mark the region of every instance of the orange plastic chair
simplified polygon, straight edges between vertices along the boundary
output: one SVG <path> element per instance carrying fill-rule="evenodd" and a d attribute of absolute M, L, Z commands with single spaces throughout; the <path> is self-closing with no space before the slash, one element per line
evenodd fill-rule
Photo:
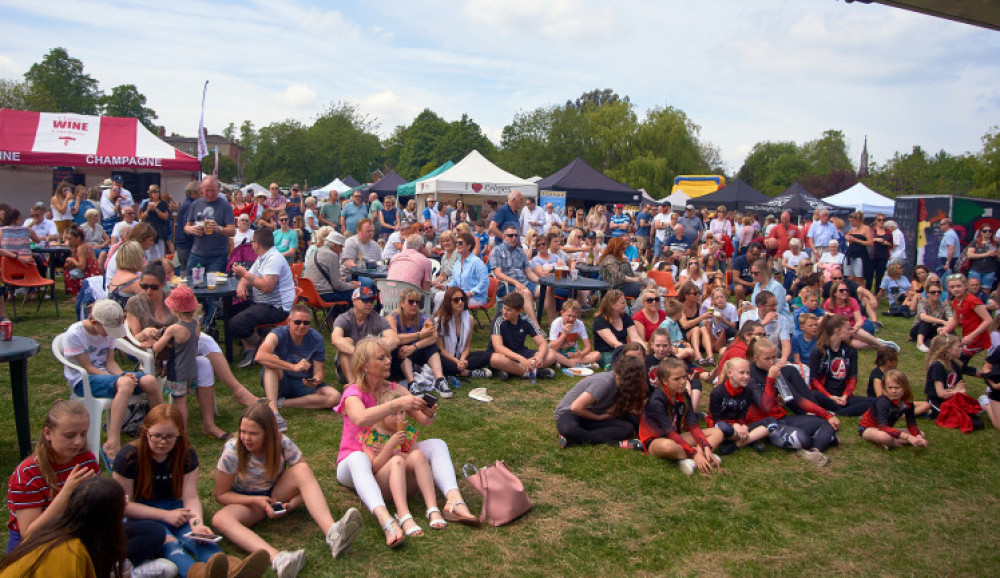
<path fill-rule="evenodd" d="M 343 306 L 348 310 L 351 306 L 350 302 L 346 301 L 340 301 L 328 302 L 322 299 L 317 290 L 314 283 L 308 278 L 302 277 L 298 280 L 298 286 L 301 291 L 302 298 L 304 298 L 312 311 L 314 320 L 321 325 L 328 325 L 332 332 L 332 317 L 335 312 L 337 307 Z M 321 322 L 316 314 L 320 311 L 325 312 L 324 318 Z"/>
<path fill-rule="evenodd" d="M 658 285 L 666 290 L 666 296 L 671 297 L 676 297 L 677 295 L 675 287 L 675 283 L 672 274 L 668 271 L 651 270 L 647 272 L 647 278 L 653 279 Z"/>
<path fill-rule="evenodd" d="M 41 276 L 34 263 L 30 264 L 25 264 L 15 258 L 3 257 L 0 263 L 0 279 L 5 286 L 29 289 L 41 289 L 38 293 L 38 303 L 35 311 L 40 311 L 40 307 L 45 295 L 44 288 L 48 287 L 51 292 L 52 301 L 55 305 L 56 317 L 59 318 L 58 301 L 55 297 L 55 281 Z M 11 299 L 13 314 L 13 320 L 17 321 L 16 299 Z M 27 301 L 27 293 L 22 304 Z"/>
<path fill-rule="evenodd" d="M 477 315 L 478 311 L 484 311 L 489 315 L 488 311 L 496 306 L 496 300 L 499 281 L 494 277 L 489 277 L 488 300 L 485 304 L 476 306 L 470 305 L 468 309 L 471 311 L 478 327 L 482 326 Z M 487 323 L 489 322 L 489 318 L 487 316 Z"/>
<path fill-rule="evenodd" d="M 297 284 L 303 273 L 304 263 L 298 262 L 299 263 L 294 263 L 290 266 L 293 277 L 293 279 Z"/>

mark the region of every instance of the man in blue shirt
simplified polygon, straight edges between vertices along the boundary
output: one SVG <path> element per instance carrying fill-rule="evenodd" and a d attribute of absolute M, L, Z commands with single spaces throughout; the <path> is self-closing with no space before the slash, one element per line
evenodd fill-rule
<path fill-rule="evenodd" d="M 665 244 L 674 252 L 690 255 L 691 244 L 685 239 L 685 229 L 683 225 L 677 224 L 674 228 L 674 234 L 668 237 Z"/>
<path fill-rule="evenodd" d="M 504 231 L 511 226 L 520 231 L 520 212 L 524 205 L 524 198 L 520 191 L 515 190 L 508 194 L 508 202 L 497 210 L 492 217 L 488 229 L 488 233 L 494 236 L 497 247 L 504 242 Z"/>
<path fill-rule="evenodd" d="M 619 203 L 615 207 L 614 215 L 611 217 L 609 225 L 612 237 L 620 237 L 627 234 L 629 226 L 631 222 L 628 216 L 623 213 L 624 205 Z"/>
<path fill-rule="evenodd" d="M 699 241 L 705 229 L 704 223 L 699 215 L 697 214 L 694 206 L 689 204 L 686 207 L 685 215 L 678 218 L 678 223 L 684 226 L 684 239 L 691 245 L 696 245 Z"/>
<path fill-rule="evenodd" d="M 525 300 L 524 309 L 532 319 L 536 319 L 534 302 L 538 289 L 538 277 L 529 266 L 529 261 L 519 242 L 518 226 L 510 223 L 504 231 L 504 241 L 496 245 L 491 253 L 489 265 L 494 275 L 501 283 L 498 288 L 498 298 L 507 295 L 508 287 L 521 294 Z"/>
<path fill-rule="evenodd" d="M 957 234 L 952 227 L 952 221 L 946 218 L 940 221 L 939 225 L 942 232 L 942 237 L 939 246 L 938 253 L 939 263 L 936 269 L 938 276 L 943 279 L 953 271 L 954 264 L 960 253 L 960 242 Z"/>
<path fill-rule="evenodd" d="M 362 203 L 361 191 L 354 191 L 351 198 L 351 202 L 344 205 L 341 211 L 341 226 L 344 231 L 345 236 L 349 236 L 357 234 L 357 227 L 360 220 L 367 218 L 368 212 L 367 206 Z"/>
<path fill-rule="evenodd" d="M 236 229 L 233 209 L 229 202 L 219 194 L 220 188 L 218 180 L 210 176 L 204 179 L 201 184 L 201 198 L 193 202 L 186 220 L 185 233 L 194 238 L 186 269 L 191 270 L 201 265 L 208 271 L 225 271 L 229 253 L 229 239 L 235 235 Z"/>
<path fill-rule="evenodd" d="M 652 219 L 652 206 L 648 203 L 643 206 L 641 210 L 635 214 L 636 224 L 637 228 L 635 236 L 635 244 L 640 253 L 645 254 L 649 243 L 650 231 L 650 226 Z"/>
<path fill-rule="evenodd" d="M 823 253 L 828 251 L 829 241 L 839 239 L 839 232 L 834 224 L 830 222 L 829 211 L 824 209 L 819 212 L 820 221 L 811 223 L 807 235 L 807 243 L 810 250 L 813 261 L 818 262 Z"/>
<path fill-rule="evenodd" d="M 757 243 L 751 243 L 748 247 L 746 254 L 734 256 L 732 264 L 733 277 L 729 287 L 730 293 L 732 293 L 737 300 L 742 300 L 752 293 L 755 283 L 750 272 L 751 264 L 759 258 L 762 250 L 761 246 Z"/>
<path fill-rule="evenodd" d="M 286 407 L 321 409 L 331 409 L 340 401 L 341 393 L 325 382 L 324 369 L 326 351 L 324 338 L 318 331 L 310 327 L 311 313 L 305 304 L 296 304 L 291 307 L 287 325 L 277 327 L 270 332 L 257 350 L 255 360 L 262 366 L 261 381 L 268 402 L 278 421 L 279 431 L 285 431 L 288 425 L 279 413 L 278 400 Z"/>

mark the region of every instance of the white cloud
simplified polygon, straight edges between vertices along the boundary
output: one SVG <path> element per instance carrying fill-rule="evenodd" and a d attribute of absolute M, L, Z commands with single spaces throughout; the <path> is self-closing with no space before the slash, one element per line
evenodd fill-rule
<path fill-rule="evenodd" d="M 280 93 L 276 95 L 277 100 L 281 103 L 293 108 L 300 109 L 316 102 L 316 91 L 303 84 L 299 84 L 290 86 Z"/>

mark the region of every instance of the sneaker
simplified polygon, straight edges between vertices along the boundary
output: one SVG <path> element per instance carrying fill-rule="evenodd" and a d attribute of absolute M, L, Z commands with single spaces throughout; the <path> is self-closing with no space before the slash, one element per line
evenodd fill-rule
<path fill-rule="evenodd" d="M 542 368 L 537 370 L 536 376 L 540 379 L 553 379 L 556 374 L 554 370 L 550 368 Z"/>
<path fill-rule="evenodd" d="M 295 578 L 301 570 L 305 562 L 305 551 L 300 549 L 293 552 L 287 551 L 282 551 L 278 553 L 272 561 L 271 565 L 275 572 L 277 578 Z"/>
<path fill-rule="evenodd" d="M 718 455 L 713 453 L 712 456 L 718 465 L 721 465 L 722 461 L 721 457 Z"/>
<path fill-rule="evenodd" d="M 766 447 L 762 440 L 759 440 L 751 444 L 751 448 L 758 453 L 762 453 L 765 451 Z"/>
<path fill-rule="evenodd" d="M 346 512 L 343 517 L 332 525 L 328 530 L 326 534 L 326 541 L 330 548 L 333 558 L 337 558 L 343 553 L 349 549 L 360 530 L 362 526 L 362 516 L 356 508 L 351 507 Z"/>
<path fill-rule="evenodd" d="M 470 371 L 469 377 L 474 378 L 490 378 L 493 376 L 493 372 L 487 368 L 483 368 L 481 369 L 477 369 Z"/>
<path fill-rule="evenodd" d="M 733 441 L 729 440 L 724 440 L 720 445 L 718 449 L 719 454 L 724 456 L 729 455 L 737 451 L 738 447 Z"/>
<path fill-rule="evenodd" d="M 984 394 L 978 397 L 978 402 L 984 411 L 988 409 L 990 403 L 990 399 L 988 395 Z"/>
<path fill-rule="evenodd" d="M 896 351 L 900 351 L 899 345 L 892 341 L 885 340 L 881 339 L 877 339 L 878 343 L 883 347 L 887 347 Z"/>
<path fill-rule="evenodd" d="M 283 408 L 283 405 L 285 401 L 285 397 L 278 397 L 277 402 L 277 406 L 279 410 Z"/>
<path fill-rule="evenodd" d="M 243 352 L 243 356 L 239 362 L 236 365 L 237 368 L 246 368 L 250 366 L 255 363 L 254 358 L 256 353 L 256 349 L 249 349 Z"/>
<path fill-rule="evenodd" d="M 147 561 L 135 567 L 132 571 L 132 576 L 146 578 L 173 578 L 179 575 L 179 571 L 176 565 L 171 561 L 165 558 L 160 558 Z"/>
<path fill-rule="evenodd" d="M 286 432 L 288 428 L 288 424 L 281 415 L 277 412 L 274 413 L 277 423 L 278 431 L 282 433 Z"/>
<path fill-rule="evenodd" d="M 559 446 L 562 450 L 567 448 L 569 444 L 568 440 L 564 436 L 560 435 L 558 437 L 558 442 Z"/>
<path fill-rule="evenodd" d="M 795 452 L 797 456 L 813 465 L 820 467 L 826 466 L 830 460 L 823 453 L 815 449 L 805 450 L 807 449 L 800 449 Z"/>
<path fill-rule="evenodd" d="M 924 353 L 928 353 L 929 351 L 929 347 L 924 344 L 917 344 L 916 347 L 917 350 Z"/>
<path fill-rule="evenodd" d="M 448 399 L 453 397 L 453 393 L 447 382 L 444 378 L 437 378 L 434 383 L 434 389 L 439 393 L 442 398 Z"/>
<path fill-rule="evenodd" d="M 501 381 L 505 381 L 509 379 L 510 375 L 506 372 L 501 370 L 495 370 L 493 373 L 493 377 Z"/>
<path fill-rule="evenodd" d="M 625 449 L 641 451 L 643 450 L 643 446 L 640 440 L 632 438 L 634 439 L 625 440 L 621 441 L 619 445 L 621 449 Z"/>
<path fill-rule="evenodd" d="M 693 459 L 687 458 L 689 459 L 684 459 L 679 462 L 679 467 L 682 472 L 687 476 L 692 476 L 697 469 L 697 464 Z"/>

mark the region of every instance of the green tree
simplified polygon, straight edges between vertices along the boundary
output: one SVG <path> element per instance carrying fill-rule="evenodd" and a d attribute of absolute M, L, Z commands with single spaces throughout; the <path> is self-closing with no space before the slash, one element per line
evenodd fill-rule
<path fill-rule="evenodd" d="M 501 147 L 497 154 L 498 164 L 514 174 L 523 176 L 551 174 L 560 168 L 552 158 L 552 152 L 548 139 L 554 122 L 555 107 L 539 107 L 529 112 L 520 112 L 515 115 L 511 123 L 502 129 Z"/>
<path fill-rule="evenodd" d="M 223 182 L 229 183 L 234 181 L 238 174 L 238 168 L 236 162 L 229 157 L 220 153 L 219 160 L 219 169 L 218 178 Z M 211 174 L 215 166 L 215 158 L 214 151 L 202 159 L 201 166 L 202 173 Z"/>
<path fill-rule="evenodd" d="M 842 131 L 830 129 L 825 131 L 821 138 L 805 143 L 802 147 L 802 152 L 810 166 L 812 172 L 821 175 L 825 175 L 837 170 L 851 170 L 853 166 L 848 155 L 846 140 Z"/>
<path fill-rule="evenodd" d="M 314 163 L 303 177 L 314 183 L 325 184 L 334 178 L 352 174 L 370 174 L 381 151 L 381 145 L 376 134 L 377 127 L 373 119 L 361 113 L 355 104 L 339 102 L 330 105 L 308 130 L 309 145 Z"/>
<path fill-rule="evenodd" d="M 478 150 L 482 154 L 488 158 L 494 156 L 495 147 L 482 131 L 480 126 L 469 118 L 468 114 L 463 114 L 460 120 L 449 123 L 447 130 L 435 144 L 433 159 L 422 172 L 426 173 L 449 160 L 457 162 L 474 150 Z"/>
<path fill-rule="evenodd" d="M 51 95 L 41 88 L 25 81 L 21 82 L 10 79 L 0 79 L 0 108 L 5 108 L 28 111 L 51 111 L 55 109 L 55 102 Z"/>
<path fill-rule="evenodd" d="M 98 87 L 98 82 L 90 76 L 84 73 L 84 65 L 79 59 L 71 58 L 63 47 L 52 48 L 40 63 L 33 64 L 25 75 L 25 81 L 52 96 L 54 104 L 53 112 L 65 112 L 95 115 L 100 113 L 100 101 L 102 94 Z"/>
<path fill-rule="evenodd" d="M 114 86 L 110 94 L 101 97 L 100 102 L 103 110 L 103 114 L 107 116 L 137 118 L 144 126 L 157 135 L 159 128 L 153 121 L 157 119 L 157 114 L 151 109 L 146 107 L 146 97 L 140 93 L 134 84 Z"/>
<path fill-rule="evenodd" d="M 780 184 L 791 178 L 790 186 L 801 174 L 789 175 L 787 171 L 797 167 L 805 173 L 809 171 L 809 165 L 798 146 L 793 141 L 783 141 L 777 142 L 766 141 L 755 143 L 736 176 L 763 193 L 773 196 L 783 191 L 788 185 L 781 188 Z M 781 159 L 781 170 L 786 173 L 779 177 L 775 177 L 773 173 L 777 168 L 779 159 Z"/>
<path fill-rule="evenodd" d="M 978 157 L 979 165 L 975 173 L 977 192 L 983 196 L 1000 197 L 1000 125 L 992 127 L 982 138 L 983 148 Z"/>
<path fill-rule="evenodd" d="M 290 119 L 262 127 L 255 135 L 253 152 L 247 156 L 244 174 L 246 181 L 290 183 L 302 179 L 313 165 L 312 152 L 309 145 L 308 128 L 298 121 Z"/>
<path fill-rule="evenodd" d="M 393 167 L 404 178 L 413 179 L 420 175 L 423 168 L 428 164 L 439 165 L 449 159 L 439 159 L 436 154 L 437 143 L 445 134 L 448 130 L 449 126 L 445 120 L 429 109 L 424 109 L 408 127 L 398 134 L 400 145 L 397 164 Z M 454 159 L 456 162 L 461 159 Z"/>

